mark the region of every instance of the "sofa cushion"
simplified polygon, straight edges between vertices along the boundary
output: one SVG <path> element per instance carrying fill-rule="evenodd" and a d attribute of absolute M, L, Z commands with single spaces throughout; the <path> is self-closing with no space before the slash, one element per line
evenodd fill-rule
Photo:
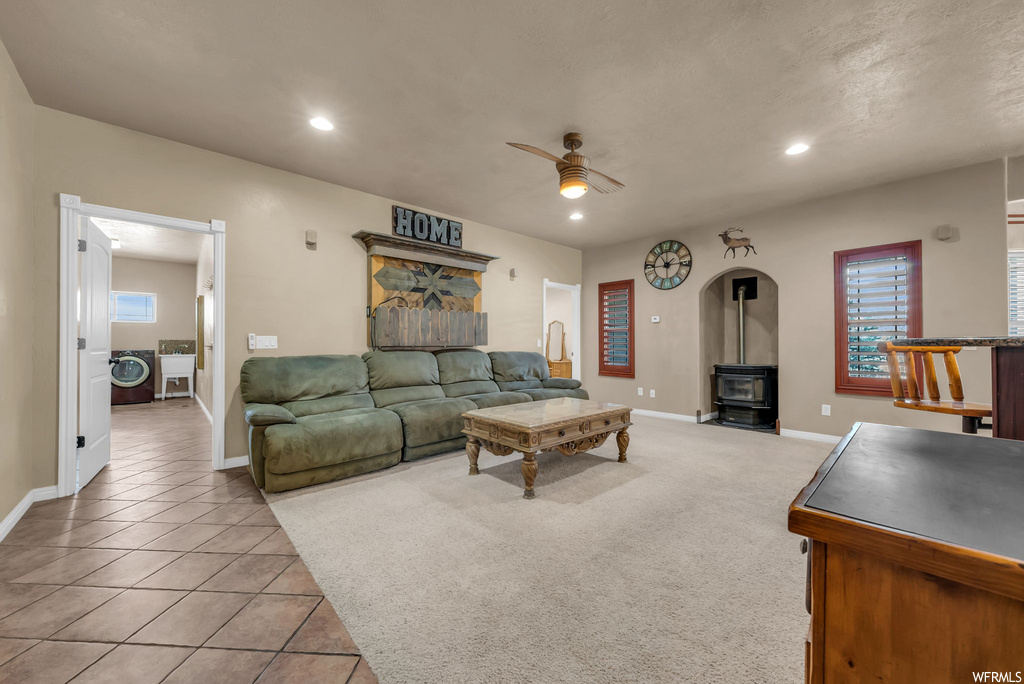
<path fill-rule="evenodd" d="M 534 352 L 490 352 L 489 356 L 491 360 L 494 379 L 501 390 L 513 390 L 542 388 L 542 381 L 550 377 L 546 359 L 542 354 Z"/>
<path fill-rule="evenodd" d="M 493 376 L 490 358 L 486 353 L 473 349 L 455 349 L 435 352 L 439 373 L 440 383 L 444 385 L 472 381 L 493 381 Z"/>
<path fill-rule="evenodd" d="M 244 417 L 248 425 L 253 426 L 266 426 L 285 423 L 296 423 L 296 416 L 284 407 L 274 404 L 270 404 L 250 403 L 245 406 L 244 413 Z"/>
<path fill-rule="evenodd" d="M 569 378 L 548 378 L 542 382 L 543 388 L 562 389 L 577 389 L 581 387 L 581 381 Z"/>
<path fill-rule="evenodd" d="M 321 414 L 360 408 L 374 408 L 374 401 L 368 393 L 337 395 L 315 399 L 284 403 L 280 406 L 298 417 Z"/>
<path fill-rule="evenodd" d="M 486 408 L 528 402 L 534 400 L 529 395 L 518 392 L 491 392 L 461 397 L 472 401 L 479 408 Z"/>
<path fill-rule="evenodd" d="M 371 351 L 362 355 L 368 369 L 370 392 L 377 407 L 389 407 L 394 404 L 446 397 L 440 385 L 437 361 L 432 353 L 418 351 Z"/>
<path fill-rule="evenodd" d="M 584 399 L 589 399 L 589 395 L 587 391 L 583 389 L 560 389 L 542 388 L 540 389 L 526 389 L 518 390 L 519 393 L 527 394 L 535 401 L 540 401 L 553 398 L 566 397 Z"/>
<path fill-rule="evenodd" d="M 371 408 L 345 411 L 302 417 L 294 424 L 273 425 L 267 428 L 264 437 L 263 446 L 266 470 L 271 473 L 286 474 L 368 458 L 397 451 L 402 448 L 402 425 L 397 415 L 391 411 Z"/>
<path fill-rule="evenodd" d="M 277 357 L 254 357 L 246 360 L 241 369 L 240 385 L 242 398 L 245 403 L 280 404 L 286 402 L 315 399 L 327 396 L 368 392 L 368 376 L 366 366 L 359 357 L 350 355 L 317 355 L 311 356 Z"/>
<path fill-rule="evenodd" d="M 388 410 L 393 411 L 400 416 L 403 428 L 406 448 L 430 444 L 460 437 L 464 426 L 462 414 L 477 408 L 475 402 L 462 398 L 445 398 L 423 401 L 413 401 L 388 406 Z"/>
<path fill-rule="evenodd" d="M 366 365 L 368 371 L 370 390 L 378 390 L 440 384 L 438 365 L 434 355 L 428 352 L 416 351 L 383 351 L 375 350 L 363 354 L 362 358 Z"/>
<path fill-rule="evenodd" d="M 501 390 L 493 380 L 480 380 L 478 381 L 468 381 L 442 385 L 442 389 L 446 396 L 453 397 L 459 397 L 487 393 L 496 393 Z"/>

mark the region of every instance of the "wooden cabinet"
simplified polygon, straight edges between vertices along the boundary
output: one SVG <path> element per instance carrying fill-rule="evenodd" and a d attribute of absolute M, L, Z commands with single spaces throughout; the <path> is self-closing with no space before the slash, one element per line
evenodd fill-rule
<path fill-rule="evenodd" d="M 809 606 L 811 614 L 805 668 L 807 682 L 815 684 L 858 684 L 862 683 L 927 684 L 977 681 L 973 672 L 1011 672 L 1011 679 L 1024 670 L 1024 559 L 1024 502 L 1024 445 L 1013 441 L 859 423 L 840 443 L 790 507 L 789 530 L 810 538 Z"/>
<path fill-rule="evenodd" d="M 549 370 L 551 377 L 556 378 L 572 378 L 572 364 L 571 360 L 556 361 L 548 360 Z"/>

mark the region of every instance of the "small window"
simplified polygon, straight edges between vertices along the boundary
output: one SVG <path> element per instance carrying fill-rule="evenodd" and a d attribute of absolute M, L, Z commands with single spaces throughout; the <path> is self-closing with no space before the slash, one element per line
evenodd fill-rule
<path fill-rule="evenodd" d="M 1024 250 L 1010 250 L 1008 254 L 1009 293 L 1009 336 L 1024 336 Z"/>
<path fill-rule="evenodd" d="M 143 293 L 111 291 L 111 322 L 129 322 L 156 323 L 156 309 L 157 295 L 152 293 Z"/>
<path fill-rule="evenodd" d="M 600 352 L 599 375 L 630 378 L 634 377 L 633 292 L 634 280 L 627 280 L 599 284 L 599 342 Z"/>
<path fill-rule="evenodd" d="M 921 241 L 915 241 L 836 252 L 834 256 L 835 282 L 835 389 L 837 393 L 889 395 L 891 390 L 885 355 L 876 349 L 879 342 L 899 338 L 922 337 Z"/>

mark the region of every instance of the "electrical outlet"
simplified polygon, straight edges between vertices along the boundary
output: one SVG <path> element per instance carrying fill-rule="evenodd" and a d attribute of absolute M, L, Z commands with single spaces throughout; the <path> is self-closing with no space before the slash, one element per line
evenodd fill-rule
<path fill-rule="evenodd" d="M 544 345 L 542 345 L 542 340 L 538 338 L 537 343 L 537 347 L 540 348 Z"/>
<path fill-rule="evenodd" d="M 638 386 L 637 391 L 638 396 L 643 396 L 643 388 Z"/>
<path fill-rule="evenodd" d="M 831 405 L 825 404 L 824 405 L 823 403 L 821 412 L 823 416 L 830 416 L 831 414 Z"/>
<path fill-rule="evenodd" d="M 248 336 L 248 347 L 251 351 L 256 349 L 256 335 L 251 333 Z"/>
<path fill-rule="evenodd" d="M 651 398 L 655 398 L 655 391 L 654 389 L 650 389 L 649 392 L 649 397 Z"/>

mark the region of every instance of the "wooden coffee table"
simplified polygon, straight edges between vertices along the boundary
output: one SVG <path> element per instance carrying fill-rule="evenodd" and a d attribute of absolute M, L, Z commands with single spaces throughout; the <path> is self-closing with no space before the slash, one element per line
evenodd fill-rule
<path fill-rule="evenodd" d="M 533 487 L 538 470 L 535 454 L 540 451 L 557 450 L 566 455 L 584 452 L 601 446 L 611 433 L 615 432 L 619 453 L 618 462 L 626 462 L 626 451 L 629 443 L 630 407 L 624 405 L 571 398 L 557 398 L 546 400 L 473 410 L 463 414 L 465 425 L 463 432 L 468 436 L 467 453 L 470 463 L 469 475 L 479 475 L 478 461 L 480 446 L 495 455 L 506 456 L 518 451 L 524 454 L 521 467 L 525 485 L 524 498 L 531 499 L 535 496 Z"/>

